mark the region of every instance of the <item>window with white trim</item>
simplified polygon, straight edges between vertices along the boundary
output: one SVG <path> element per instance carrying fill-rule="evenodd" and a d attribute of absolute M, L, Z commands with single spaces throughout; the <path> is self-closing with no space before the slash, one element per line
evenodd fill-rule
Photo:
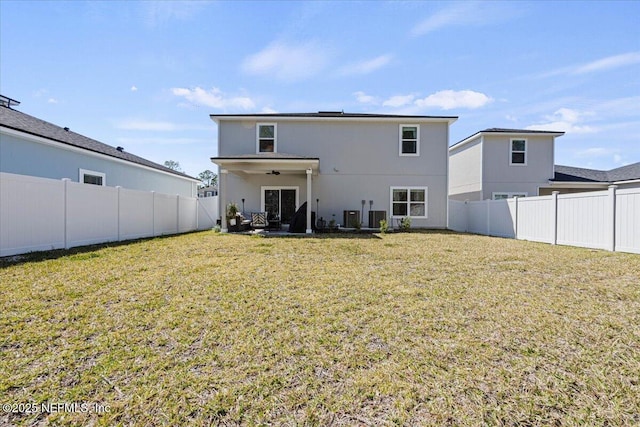
<path fill-rule="evenodd" d="M 529 193 L 523 192 L 496 192 L 492 193 L 492 199 L 495 200 L 500 200 L 507 199 L 515 197 L 527 197 Z"/>
<path fill-rule="evenodd" d="M 257 136 L 257 153 L 277 152 L 276 146 L 277 128 L 275 123 L 258 123 L 256 128 Z"/>
<path fill-rule="evenodd" d="M 526 165 L 527 143 L 527 139 L 510 139 L 510 165 Z"/>
<path fill-rule="evenodd" d="M 83 169 L 79 169 L 79 182 L 81 183 L 94 185 L 105 186 L 106 184 L 106 174 L 104 173 Z"/>
<path fill-rule="evenodd" d="M 420 149 L 419 144 L 419 133 L 420 129 L 419 125 L 404 124 L 406 125 L 400 125 L 399 130 L 399 156 L 419 156 Z"/>
<path fill-rule="evenodd" d="M 402 217 L 427 218 L 427 194 L 428 190 L 427 187 L 391 187 L 391 209 L 393 217 Z"/>

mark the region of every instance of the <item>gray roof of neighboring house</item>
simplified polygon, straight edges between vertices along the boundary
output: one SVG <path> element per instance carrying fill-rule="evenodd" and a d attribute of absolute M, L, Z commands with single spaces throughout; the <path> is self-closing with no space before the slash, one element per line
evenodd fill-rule
<path fill-rule="evenodd" d="M 61 127 L 5 106 L 0 106 L 0 126 L 19 131 L 90 151 L 148 167 L 189 179 L 195 180 L 195 178 L 180 172 L 178 172 L 143 158 L 124 151 L 120 151 L 115 147 L 111 146 Z"/>
<path fill-rule="evenodd" d="M 555 172 L 553 181 L 560 182 L 602 182 L 609 183 L 634 180 L 640 179 L 640 162 L 624 166 L 607 171 L 582 168 L 559 165 L 555 165 Z"/>
<path fill-rule="evenodd" d="M 494 128 L 493 128 L 489 128 L 477 132 L 457 142 L 449 147 L 450 149 L 469 141 L 482 134 L 492 133 L 497 134 L 505 133 L 506 134 L 513 134 L 524 135 L 528 134 L 535 135 L 541 135 L 560 136 L 564 135 L 564 132 L 556 131 L 537 130 L 523 129 Z"/>

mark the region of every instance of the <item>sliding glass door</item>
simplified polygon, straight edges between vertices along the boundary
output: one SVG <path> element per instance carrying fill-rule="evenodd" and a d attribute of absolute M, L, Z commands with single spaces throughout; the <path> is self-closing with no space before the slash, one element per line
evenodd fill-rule
<path fill-rule="evenodd" d="M 298 187 L 262 187 L 262 209 L 268 213 L 268 218 L 273 218 L 278 217 L 283 224 L 288 224 L 295 212 L 298 205 Z"/>

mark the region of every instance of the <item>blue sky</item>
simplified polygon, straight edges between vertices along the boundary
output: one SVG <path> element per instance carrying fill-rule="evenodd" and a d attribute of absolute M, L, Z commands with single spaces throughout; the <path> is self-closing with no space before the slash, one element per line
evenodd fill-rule
<path fill-rule="evenodd" d="M 640 161 L 640 2 L 545 2 L 378 2 L 156 1 L 138 2 L 24 1 L 0 0 L 0 93 L 20 101 L 22 111 L 157 162 L 176 160 L 191 176 L 215 167 L 208 158 L 217 155 L 216 126 L 208 117 L 213 113 L 297 112 L 340 110 L 351 112 L 460 116 L 451 128 L 450 144 L 489 127 L 547 129 L 567 132 L 556 141 L 556 164 L 606 169 Z"/>

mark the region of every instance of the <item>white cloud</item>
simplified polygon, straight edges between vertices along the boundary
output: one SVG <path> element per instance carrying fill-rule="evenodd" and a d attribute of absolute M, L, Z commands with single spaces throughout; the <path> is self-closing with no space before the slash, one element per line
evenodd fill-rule
<path fill-rule="evenodd" d="M 408 95 L 399 95 L 393 96 L 389 98 L 382 103 L 383 106 L 393 107 L 396 108 L 405 106 L 412 103 L 415 97 L 412 93 Z"/>
<path fill-rule="evenodd" d="M 601 147 L 591 147 L 586 149 L 577 151 L 576 156 L 585 158 L 592 157 L 599 157 L 611 155 L 618 152 L 619 150 L 609 148 Z"/>
<path fill-rule="evenodd" d="M 142 138 L 117 138 L 116 140 L 118 144 L 127 145 L 140 145 L 144 144 L 163 145 L 182 145 L 204 143 L 208 143 L 211 142 L 203 139 L 191 138 L 173 138 L 151 137 L 146 137 Z"/>
<path fill-rule="evenodd" d="M 591 147 L 589 148 L 575 151 L 574 156 L 578 159 L 594 159 L 598 160 L 609 159 L 611 163 L 617 167 L 626 165 L 631 163 L 626 155 L 621 154 L 622 150 L 620 148 L 608 147 Z M 586 164 L 593 165 L 590 161 Z"/>
<path fill-rule="evenodd" d="M 378 101 L 376 97 L 369 95 L 368 96 L 365 92 L 359 91 L 358 91 L 353 93 L 353 94 L 358 102 L 364 104 L 377 104 Z"/>
<path fill-rule="evenodd" d="M 127 119 L 123 119 L 115 122 L 114 125 L 117 129 L 132 131 L 170 132 L 192 130 L 205 130 L 203 131 L 211 130 L 211 126 L 203 125 L 197 125 L 181 123 L 176 123 L 168 121 L 155 121 L 136 118 L 129 118 Z"/>
<path fill-rule="evenodd" d="M 588 116 L 592 116 L 595 114 L 588 112 L 579 112 L 579 111 L 567 108 L 560 108 L 551 115 L 545 116 L 545 121 L 541 123 L 528 126 L 525 129 L 536 130 L 561 131 L 566 133 L 585 134 L 597 132 L 599 129 L 588 125 L 582 124 L 583 118 Z"/>
<path fill-rule="evenodd" d="M 121 122 L 116 125 L 117 128 L 125 130 L 155 131 L 175 131 L 181 129 L 178 125 L 170 122 L 156 121 L 157 122 L 151 121 L 133 119 L 129 119 Z"/>
<path fill-rule="evenodd" d="M 444 110 L 448 110 L 456 108 L 461 108 L 474 109 L 482 107 L 493 101 L 492 98 L 482 93 L 469 90 L 456 91 L 452 90 L 443 90 L 430 95 L 425 98 L 416 100 L 415 103 L 418 107 L 436 107 Z"/>
<path fill-rule="evenodd" d="M 134 92 L 139 90 L 138 89 L 134 84 L 132 87 L 131 85 L 130 91 Z"/>
<path fill-rule="evenodd" d="M 165 24 L 173 20 L 185 21 L 197 15 L 210 2 L 202 1 L 193 1 L 184 0 L 180 1 L 148 1 L 140 3 L 143 8 L 143 12 L 146 24 L 153 27 Z"/>
<path fill-rule="evenodd" d="M 509 19 L 520 13 L 517 8 L 507 2 L 494 2 L 465 1 L 459 2 L 448 3 L 446 7 L 423 20 L 413 27 L 411 31 L 411 36 L 419 36 L 448 27 L 475 25 L 488 25 Z"/>
<path fill-rule="evenodd" d="M 299 44 L 288 44 L 281 42 L 273 42 L 258 53 L 248 56 L 243 62 L 242 67 L 242 71 L 248 74 L 257 75 L 273 76 L 281 80 L 290 81 L 297 81 L 306 79 L 322 71 L 326 66 L 329 60 L 329 55 L 327 50 L 314 42 L 310 42 Z"/>
<path fill-rule="evenodd" d="M 213 88 L 208 91 L 196 86 L 194 89 L 182 88 L 172 88 L 171 91 L 173 95 L 183 98 L 193 104 L 206 106 L 219 109 L 236 108 L 247 110 L 255 108 L 255 102 L 250 98 L 245 96 L 227 97 L 217 88 Z"/>
<path fill-rule="evenodd" d="M 53 98 L 49 98 L 47 101 L 48 103 L 53 104 L 58 104 L 59 101 L 57 99 Z"/>
<path fill-rule="evenodd" d="M 573 74 L 582 74 L 607 70 L 640 63 L 640 52 L 631 52 L 629 53 L 606 57 L 577 67 L 573 70 Z"/>
<path fill-rule="evenodd" d="M 381 68 L 388 64 L 392 59 L 392 55 L 387 54 L 385 55 L 381 55 L 372 59 L 365 60 L 347 65 L 340 70 L 339 74 L 344 75 L 357 75 L 368 74 Z"/>
<path fill-rule="evenodd" d="M 549 72 L 538 75 L 539 78 L 546 78 L 561 75 L 578 75 L 610 70 L 640 63 L 640 52 L 630 52 L 624 54 L 616 55 L 603 58 L 584 64 L 576 64 L 556 69 Z"/>

